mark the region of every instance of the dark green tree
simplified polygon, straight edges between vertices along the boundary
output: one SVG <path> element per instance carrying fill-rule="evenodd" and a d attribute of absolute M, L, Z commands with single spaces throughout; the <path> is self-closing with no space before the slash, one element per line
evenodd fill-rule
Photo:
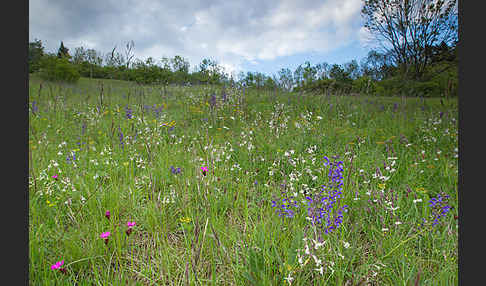
<path fill-rule="evenodd" d="M 69 50 L 68 48 L 64 46 L 63 42 L 61 41 L 60 47 L 59 47 L 57 55 L 58 58 L 66 58 L 70 59 L 72 57 L 69 54 Z"/>
<path fill-rule="evenodd" d="M 43 57 L 44 53 L 44 48 L 42 44 L 41 40 L 35 39 L 34 42 L 29 42 L 28 58 L 29 72 L 30 74 L 39 70 L 41 65 L 41 58 Z"/>

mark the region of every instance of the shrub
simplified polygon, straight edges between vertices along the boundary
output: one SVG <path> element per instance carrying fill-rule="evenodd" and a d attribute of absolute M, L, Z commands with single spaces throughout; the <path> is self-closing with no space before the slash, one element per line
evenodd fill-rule
<path fill-rule="evenodd" d="M 41 79 L 42 78 L 49 81 L 62 82 L 74 83 L 79 80 L 80 76 L 78 69 L 74 64 L 70 63 L 67 58 L 60 58 L 50 55 L 43 57 L 40 72 Z"/>

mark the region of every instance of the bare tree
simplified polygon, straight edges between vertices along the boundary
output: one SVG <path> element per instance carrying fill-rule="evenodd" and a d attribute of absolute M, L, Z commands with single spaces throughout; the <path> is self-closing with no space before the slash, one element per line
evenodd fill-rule
<path fill-rule="evenodd" d="M 126 68 L 129 69 L 130 65 L 131 62 L 134 57 L 134 53 L 133 50 L 134 46 L 134 42 L 133 40 L 126 42 L 125 50 Z"/>
<path fill-rule="evenodd" d="M 365 0 L 361 13 L 365 22 L 364 26 L 375 38 L 380 45 L 384 54 L 390 54 L 395 65 L 401 67 L 406 77 L 411 75 L 417 79 L 421 78 L 431 58 L 431 49 L 443 42 L 449 45 L 456 45 L 458 37 L 457 30 L 458 24 L 457 0 Z"/>

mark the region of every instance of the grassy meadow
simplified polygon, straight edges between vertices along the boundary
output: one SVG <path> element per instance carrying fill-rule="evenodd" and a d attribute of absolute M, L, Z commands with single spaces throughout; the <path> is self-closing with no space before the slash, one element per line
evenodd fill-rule
<path fill-rule="evenodd" d="M 82 79 L 75 85 L 48 83 L 31 75 L 29 89 L 29 278 L 30 285 L 458 285 L 458 195 L 458 99 L 432 99 L 302 94 L 252 90 L 234 87 L 198 86 L 141 86 L 124 81 Z"/>

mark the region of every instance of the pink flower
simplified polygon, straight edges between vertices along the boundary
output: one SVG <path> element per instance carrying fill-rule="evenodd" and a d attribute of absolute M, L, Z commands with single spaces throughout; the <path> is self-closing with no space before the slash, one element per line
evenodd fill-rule
<path fill-rule="evenodd" d="M 108 209 L 105 213 L 105 217 L 108 219 L 109 219 L 111 214 L 109 210 Z"/>
<path fill-rule="evenodd" d="M 59 268 L 64 264 L 64 260 L 62 260 L 55 263 L 56 264 L 51 265 L 51 269 L 53 270 L 57 269 L 61 269 Z"/>
<path fill-rule="evenodd" d="M 127 223 L 128 229 L 126 231 L 127 236 L 129 236 L 131 233 L 133 229 L 131 228 L 136 225 L 136 222 L 132 222 L 128 221 Z"/>
<path fill-rule="evenodd" d="M 132 222 L 128 221 L 127 224 L 128 227 L 132 227 L 136 225 L 136 222 Z"/>
<path fill-rule="evenodd" d="M 201 168 L 202 172 L 204 176 L 206 176 L 208 169 L 208 168 L 204 166 L 202 167 Z"/>
<path fill-rule="evenodd" d="M 56 174 L 52 176 L 52 178 L 57 179 L 58 177 L 58 175 Z"/>
<path fill-rule="evenodd" d="M 100 239 L 101 238 L 107 239 L 110 235 L 110 232 L 104 232 L 100 235 Z"/>

